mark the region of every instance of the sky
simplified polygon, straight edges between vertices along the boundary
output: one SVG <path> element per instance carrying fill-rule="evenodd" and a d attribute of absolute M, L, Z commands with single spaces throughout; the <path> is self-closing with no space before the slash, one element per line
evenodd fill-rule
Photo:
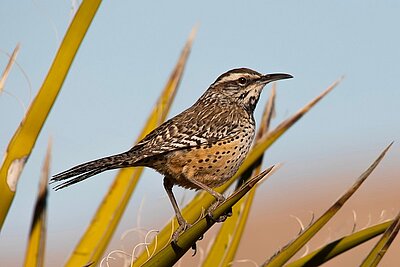
<path fill-rule="evenodd" d="M 263 73 L 283 72 L 292 74 L 295 78 L 278 83 L 276 115 L 273 126 L 288 117 L 339 78 L 345 76 L 341 84 L 314 108 L 268 150 L 265 166 L 282 161 L 284 165 L 271 180 L 270 185 L 261 188 L 259 194 L 280 197 L 283 189 L 311 198 L 313 193 L 339 186 L 341 192 L 360 174 L 391 141 L 396 142 L 380 167 L 387 172 L 381 177 L 371 177 L 371 195 L 392 194 L 392 201 L 386 202 L 384 208 L 398 210 L 399 197 L 387 190 L 399 188 L 399 169 L 400 115 L 399 110 L 400 92 L 398 82 L 400 75 L 400 37 L 398 33 L 400 5 L 398 1 L 306 1 L 204 1 L 193 3 L 185 1 L 162 2 L 148 1 L 103 1 L 75 59 L 60 93 L 19 181 L 16 196 L 0 236 L 0 259 L 14 266 L 19 266 L 23 259 L 41 167 L 49 137 L 53 139 L 52 175 L 82 162 L 124 151 L 131 147 L 169 76 L 193 26 L 199 25 L 198 31 L 186 69 L 169 117 L 177 114 L 191 105 L 219 75 L 233 68 L 248 67 Z M 75 1 L 3 1 L 0 5 L 0 70 L 4 69 L 8 61 L 6 53 L 10 54 L 18 42 L 22 45 L 17 61 L 20 68 L 14 66 L 5 85 L 5 93 L 0 93 L 0 151 L 5 151 L 8 143 L 23 117 L 26 108 L 42 84 L 76 7 Z M 49 198 L 47 263 L 60 264 L 64 261 L 84 231 L 116 172 L 106 172 L 68 189 L 56 192 L 51 190 Z M 151 170 L 146 170 L 132 198 L 116 236 L 140 223 L 149 229 L 161 227 L 174 213 L 162 186 L 162 176 Z M 270 89 L 266 87 L 255 115 L 258 121 Z M 178 198 L 187 201 L 193 196 L 193 192 L 177 189 Z M 118 236 L 112 242 L 118 244 Z"/>

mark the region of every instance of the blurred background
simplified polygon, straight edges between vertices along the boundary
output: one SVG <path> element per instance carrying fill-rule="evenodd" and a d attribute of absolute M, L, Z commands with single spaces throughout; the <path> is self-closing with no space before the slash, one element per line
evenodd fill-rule
<path fill-rule="evenodd" d="M 198 23 L 199 28 L 182 82 L 169 117 L 177 114 L 191 105 L 221 73 L 236 67 L 248 67 L 263 73 L 284 72 L 292 74 L 296 78 L 278 83 L 275 125 L 288 117 L 343 75 L 342 83 L 274 144 L 266 153 L 265 166 L 279 162 L 283 163 L 281 169 L 260 186 L 237 258 L 262 263 L 297 234 L 300 227 L 293 215 L 308 225 L 313 213 L 318 216 L 345 191 L 392 140 L 395 144 L 373 174 L 333 220 L 309 245 L 310 251 L 351 231 L 355 223 L 357 229 L 394 217 L 400 209 L 400 166 L 400 114 L 399 110 L 400 38 L 398 33 L 400 2 L 396 1 L 308 1 L 204 1 L 200 3 L 148 1 L 103 1 L 80 49 L 54 106 L 19 181 L 16 196 L 0 235 L 0 262 L 5 266 L 22 266 L 42 164 L 49 136 L 53 139 L 52 175 L 79 163 L 127 150 L 133 144 L 168 77 L 193 26 Z M 5 85 L 6 93 L 0 93 L 0 150 L 4 151 L 24 115 L 25 110 L 41 85 L 79 2 L 73 1 L 22 1 L 3 1 L 0 5 L 0 70 L 4 69 L 8 61 L 6 53 L 10 54 L 18 42 L 22 45 L 17 61 L 22 71 L 15 65 Z M 64 262 L 85 230 L 116 173 L 111 170 L 77 185 L 57 192 L 50 190 L 46 260 L 47 266 L 59 266 Z M 134 232 L 121 239 L 123 232 L 139 226 L 149 229 L 160 229 L 174 213 L 162 185 L 162 176 L 148 168 L 141 179 L 108 251 L 124 248 L 128 252 L 140 241 Z M 357 266 L 376 240 L 362 246 L 350 255 L 343 255 L 325 266 Z M 398 237 L 382 261 L 382 266 L 397 266 L 400 241 Z M 193 197 L 194 192 L 176 189 L 178 198 L 184 204 Z M 258 121 L 269 92 L 270 86 L 264 90 L 256 116 Z M 200 249 L 207 249 L 209 235 L 198 244 Z M 188 256 L 183 264 L 201 259 L 201 253 L 192 258 Z M 253 266 L 238 261 L 237 266 Z"/>

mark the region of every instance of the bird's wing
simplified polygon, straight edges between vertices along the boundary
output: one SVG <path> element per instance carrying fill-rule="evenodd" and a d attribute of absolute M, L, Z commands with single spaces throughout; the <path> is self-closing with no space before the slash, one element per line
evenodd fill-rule
<path fill-rule="evenodd" d="M 219 106 L 208 109 L 199 110 L 192 107 L 164 123 L 150 133 L 135 146 L 132 150 L 140 151 L 141 155 L 141 159 L 167 152 L 194 147 L 201 145 L 206 145 L 235 136 L 239 131 L 240 118 L 244 115 L 236 112 L 226 113 Z"/>

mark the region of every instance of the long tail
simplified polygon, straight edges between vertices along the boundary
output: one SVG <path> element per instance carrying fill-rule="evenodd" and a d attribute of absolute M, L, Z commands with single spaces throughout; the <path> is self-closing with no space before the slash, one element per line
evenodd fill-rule
<path fill-rule="evenodd" d="M 78 165 L 58 174 L 54 175 L 49 183 L 63 182 L 54 187 L 55 191 L 61 189 L 84 180 L 99 173 L 109 170 L 113 169 L 126 167 L 131 166 L 135 161 L 135 154 L 130 151 L 119 154 L 102 158 Z"/>

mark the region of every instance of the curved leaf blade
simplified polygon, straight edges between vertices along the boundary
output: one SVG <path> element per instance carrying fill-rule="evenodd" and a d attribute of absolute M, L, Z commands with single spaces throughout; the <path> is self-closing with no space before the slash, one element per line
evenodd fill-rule
<path fill-rule="evenodd" d="M 14 63 L 19 52 L 20 48 L 20 44 L 18 43 L 13 51 L 7 64 L 5 69 L 0 77 L 0 92 L 1 94 L 4 90 L 5 83 L 8 77 Z"/>
<path fill-rule="evenodd" d="M 104 252 L 122 216 L 142 173 L 143 168 L 126 168 L 120 170 L 116 176 L 113 183 L 110 187 L 86 231 L 72 253 L 66 265 L 67 266 L 82 266 L 90 264 L 97 264 Z M 149 117 L 147 122 L 139 136 L 138 141 L 163 122 L 166 118 L 168 112 L 175 96 L 189 55 L 196 32 L 196 28 L 194 28 L 187 41 L 182 51 L 179 59 L 166 85 Z"/>
<path fill-rule="evenodd" d="M 43 125 L 54 103 L 80 45 L 92 21 L 101 2 L 100 0 L 84 0 L 80 6 L 69 27 L 46 77 L 38 93 L 33 101 L 19 127 L 16 131 L 7 148 L 0 171 L 0 194 L 2 197 L 0 204 L 0 229 L 1 229 L 9 209 L 14 197 L 18 180 L 26 162 L 34 146 Z"/>
<path fill-rule="evenodd" d="M 171 266 L 179 260 L 204 234 L 215 222 L 220 216 L 224 214 L 261 180 L 273 172 L 274 166 L 267 169 L 257 176 L 250 179 L 233 194 L 229 197 L 218 207 L 213 211 L 211 220 L 207 215 L 201 219 L 190 228 L 183 233 L 175 244 L 170 243 L 152 257 L 142 265 L 135 261 L 132 266 L 156 266 L 160 267 L 167 266 Z"/>
<path fill-rule="evenodd" d="M 270 259 L 263 264 L 262 266 L 274 267 L 278 266 L 282 266 L 294 255 L 316 234 L 337 212 L 345 203 L 356 191 L 368 177 L 381 161 L 393 143 L 386 147 L 383 151 L 378 157 L 369 167 L 355 182 L 324 214 L 317 220 L 302 232 L 299 236 Z"/>
<path fill-rule="evenodd" d="M 48 146 L 46 155 L 42 170 L 38 194 L 33 217 L 27 249 L 26 253 L 24 266 L 44 266 L 44 257 L 45 251 L 46 233 L 47 213 L 47 209 L 48 183 L 50 170 L 51 152 L 51 141 L 50 139 Z"/>
<path fill-rule="evenodd" d="M 387 229 L 381 238 L 368 255 L 364 260 L 360 266 L 363 267 L 372 267 L 377 266 L 380 261 L 385 254 L 387 250 L 398 233 L 400 229 L 400 211 L 398 214 L 391 224 Z"/>
<path fill-rule="evenodd" d="M 313 266 L 318 266 L 343 253 L 359 245 L 364 243 L 381 234 L 385 232 L 388 227 L 392 224 L 393 220 L 376 225 L 367 228 L 338 239 L 310 253 L 305 256 L 286 265 L 288 267 Z"/>

